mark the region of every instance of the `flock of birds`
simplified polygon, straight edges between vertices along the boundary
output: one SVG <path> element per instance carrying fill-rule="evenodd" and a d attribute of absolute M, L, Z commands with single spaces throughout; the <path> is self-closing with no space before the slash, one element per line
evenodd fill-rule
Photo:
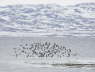
<path fill-rule="evenodd" d="M 19 45 L 19 47 L 15 48 L 13 48 L 15 56 L 17 57 L 15 58 L 20 57 L 28 58 L 39 57 L 47 57 L 45 58 L 50 57 L 61 57 L 59 58 L 64 57 L 70 57 L 72 54 L 72 50 L 70 48 L 66 48 L 65 46 L 60 45 L 56 43 L 46 42 L 48 41 L 44 42 L 34 42 L 30 44 L 27 43 L 23 45 Z"/>

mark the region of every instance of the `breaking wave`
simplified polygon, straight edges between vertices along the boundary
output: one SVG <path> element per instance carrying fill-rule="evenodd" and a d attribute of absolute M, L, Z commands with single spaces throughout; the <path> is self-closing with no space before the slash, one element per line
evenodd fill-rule
<path fill-rule="evenodd" d="M 1 6 L 0 9 L 0 30 L 1 34 L 0 35 L 10 35 L 10 33 L 14 33 L 13 35 L 15 36 L 17 32 L 18 36 L 23 33 L 30 33 L 32 34 L 28 34 L 32 36 L 33 34 L 36 35 L 36 34 L 44 36 L 75 36 L 95 36 L 95 3 L 80 3 L 82 4 L 71 5 L 65 6 L 53 4 L 48 4 L 46 5 L 42 4 L 32 5 L 13 5 Z"/>

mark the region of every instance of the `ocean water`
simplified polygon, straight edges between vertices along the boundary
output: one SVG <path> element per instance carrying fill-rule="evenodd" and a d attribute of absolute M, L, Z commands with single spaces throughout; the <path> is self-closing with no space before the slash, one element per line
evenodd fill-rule
<path fill-rule="evenodd" d="M 81 4 L 70 5 L 66 6 L 57 4 L 41 4 L 33 5 L 29 4 L 24 5 L 24 4 L 0 6 L 0 72 L 95 72 L 95 3 L 79 3 Z M 35 57 L 26 57 L 26 54 L 30 52 L 24 53 L 23 55 L 15 54 L 17 53 L 13 50 L 17 48 L 18 50 L 23 49 L 19 47 L 22 46 L 22 45 L 28 49 L 27 46 L 30 45 L 32 44 L 30 43 L 40 43 L 50 42 L 52 44 L 56 43 L 57 44 L 62 47 L 63 46 L 70 50 L 71 50 L 71 54 L 66 56 L 60 57 L 61 54 L 60 53 L 61 51 L 57 54 L 60 56 L 57 57 L 37 57 L 40 55 L 38 47 L 38 55 L 32 55 Z"/>
<path fill-rule="evenodd" d="M 95 35 L 95 3 L 93 2 L 94 3 L 88 2 L 90 3 L 80 3 L 71 5 L 49 4 L 22 4 L 10 5 L 0 6 L 0 36 L 29 36 L 27 37 L 36 36 L 68 36 L 87 36 L 94 37 Z"/>

